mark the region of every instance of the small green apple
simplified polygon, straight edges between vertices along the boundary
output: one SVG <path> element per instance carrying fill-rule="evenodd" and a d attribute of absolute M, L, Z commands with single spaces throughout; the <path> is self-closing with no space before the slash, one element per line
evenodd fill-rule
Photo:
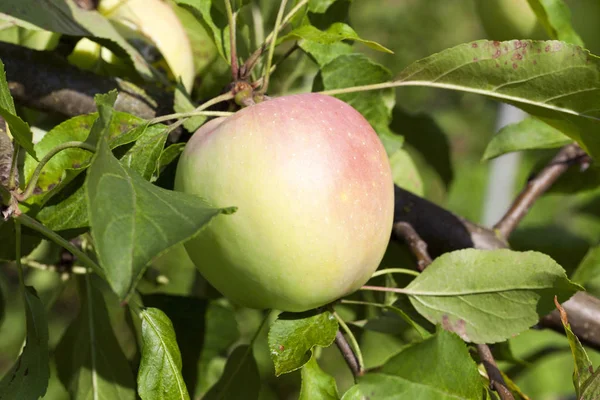
<path fill-rule="evenodd" d="M 545 33 L 534 12 L 529 5 L 528 0 L 476 0 L 477 10 L 484 28 L 490 39 L 502 41 L 516 39 L 546 39 Z"/>
<path fill-rule="evenodd" d="M 393 221 L 394 189 L 389 161 L 379 138 L 364 117 L 349 105 L 333 97 L 317 94 L 302 94 L 275 98 L 243 109 L 232 116 L 213 120 L 203 126 L 193 135 L 182 154 L 177 169 L 175 189 L 200 196 L 216 206 L 238 206 L 234 215 L 214 219 L 200 234 L 185 244 L 186 250 L 207 280 L 227 297 L 242 306 L 299 312 L 324 305 L 359 289 L 378 267 L 389 241 Z"/>

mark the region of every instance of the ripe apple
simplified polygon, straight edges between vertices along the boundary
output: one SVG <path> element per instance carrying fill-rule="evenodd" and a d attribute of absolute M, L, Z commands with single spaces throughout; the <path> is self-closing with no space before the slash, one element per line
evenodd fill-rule
<path fill-rule="evenodd" d="M 271 99 L 246 108 L 229 117 L 212 120 L 203 126 L 193 135 L 182 154 L 177 169 L 175 189 L 200 196 L 216 206 L 238 206 L 237 212 L 230 216 L 216 218 L 197 236 L 185 244 L 188 254 L 208 281 L 233 302 L 252 308 L 271 308 L 286 311 L 300 312 L 327 304 L 360 288 L 378 267 L 389 241 L 393 219 L 394 191 L 389 161 L 379 138 L 364 117 L 349 105 L 335 98 L 318 94 L 298 94 Z"/>
<path fill-rule="evenodd" d="M 484 28 L 490 39 L 502 41 L 516 39 L 547 39 L 545 33 L 534 12 L 529 5 L 528 0 L 477 0 L 476 4 L 479 15 Z"/>

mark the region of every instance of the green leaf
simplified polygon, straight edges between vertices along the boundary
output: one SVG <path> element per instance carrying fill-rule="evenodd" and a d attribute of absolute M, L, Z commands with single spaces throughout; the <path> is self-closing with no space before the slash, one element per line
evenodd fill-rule
<path fill-rule="evenodd" d="M 209 302 L 205 299 L 193 297 L 188 292 L 184 295 L 151 294 L 142 296 L 143 304 L 148 307 L 158 308 L 169 318 L 172 324 L 181 356 L 181 374 L 186 386 L 189 390 L 190 396 L 194 397 L 191 391 L 198 386 L 201 374 L 205 374 L 204 367 L 199 361 L 202 353 L 205 349 L 205 345 L 208 332 L 209 323 L 207 310 L 210 309 Z M 222 335 L 227 337 L 226 326 L 222 326 Z M 179 265 L 171 265 L 171 270 L 179 267 Z M 181 245 L 174 248 L 185 251 Z M 193 282 L 187 282 L 191 286 Z M 225 347 L 223 352 L 229 347 Z"/>
<path fill-rule="evenodd" d="M 0 216 L 0 261 L 4 260 L 11 261 L 15 260 L 16 256 L 15 250 L 16 248 L 15 221 L 13 218 L 6 221 Z M 35 232 L 23 226 L 21 237 L 21 250 L 22 254 L 28 254 L 41 242 L 41 237 Z"/>
<path fill-rule="evenodd" d="M 572 277 L 573 281 L 582 285 L 594 296 L 600 296 L 600 245 L 590 248 L 585 256 L 575 271 Z"/>
<path fill-rule="evenodd" d="M 32 399 L 38 399 L 46 393 L 50 374 L 48 341 L 49 337 L 45 308 L 34 289 L 28 286 L 24 289 L 24 298 L 27 330 L 25 347 L 16 363 L 5 375 L 0 383 L 0 398 L 9 400 Z"/>
<path fill-rule="evenodd" d="M 585 400 L 593 400 L 597 399 L 600 395 L 600 369 L 598 369 L 585 383 L 581 389 L 581 395 L 580 399 Z"/>
<path fill-rule="evenodd" d="M 85 178 L 84 174 L 80 174 L 65 186 L 45 204 L 41 211 L 36 215 L 37 219 L 49 228 L 56 231 L 85 228 L 89 226 L 84 184 Z M 162 151 L 167 134 L 167 127 L 163 125 L 154 125 L 150 126 L 140 125 L 115 138 L 110 144 L 111 147 L 126 140 L 125 137 L 135 136 L 138 140 L 123 155 L 119 154 L 121 164 L 126 165 L 142 175 L 143 179 L 150 180 L 158 167 L 158 158 Z M 87 164 L 90 156 L 88 155 L 85 163 Z M 78 171 L 72 171 L 73 176 Z M 118 122 L 118 118 L 112 125 Z"/>
<path fill-rule="evenodd" d="M 139 173 L 145 180 L 150 181 L 158 167 L 161 154 L 168 135 L 169 127 L 162 125 L 153 125 L 146 128 L 138 138 L 135 143 L 123 156 L 119 158 L 121 164 Z"/>
<path fill-rule="evenodd" d="M 345 55 L 353 53 L 353 46 L 343 42 L 337 42 L 329 44 L 325 44 L 309 41 L 301 41 L 298 46 L 315 61 L 320 68 L 342 55 Z"/>
<path fill-rule="evenodd" d="M 110 127 L 114 112 L 114 105 L 117 99 L 118 92 L 115 89 L 105 94 L 98 94 L 93 97 L 98 110 L 98 117 L 94 122 L 88 135 L 86 138 L 85 142 L 91 146 L 96 147 L 99 141 L 106 132 L 110 132 Z"/>
<path fill-rule="evenodd" d="M 308 7 L 309 11 L 316 13 L 323 13 L 327 11 L 327 10 L 331 5 L 337 1 L 338 0 L 309 0 Z"/>
<path fill-rule="evenodd" d="M 200 388 L 206 390 L 212 382 L 209 381 L 210 375 L 210 365 L 230 348 L 236 341 L 240 339 L 240 333 L 234 310 L 217 303 L 213 301 L 209 306 L 205 318 L 206 327 L 204 333 L 204 339 L 199 367 L 200 374 Z"/>
<path fill-rule="evenodd" d="M 339 396 L 335 379 L 320 368 L 314 355 L 313 355 L 309 361 L 301 368 L 301 377 L 302 381 L 299 400 L 336 400 L 340 398 Z"/>
<path fill-rule="evenodd" d="M 544 27 L 550 38 L 573 44 L 584 47 L 584 43 L 571 24 L 571 15 L 568 5 L 562 0 L 527 0 L 529 4 L 535 13 L 539 21 Z"/>
<path fill-rule="evenodd" d="M 477 366 L 471 357 L 465 343 L 455 334 L 438 328 L 436 334 L 418 343 L 404 347 L 399 353 L 394 356 L 382 367 L 381 372 L 386 374 L 404 378 L 412 382 L 421 384 L 437 390 L 450 398 L 478 399 L 484 388 L 483 381 L 481 380 Z"/>
<path fill-rule="evenodd" d="M 183 7 L 192 13 L 199 21 L 203 22 L 207 29 L 212 34 L 212 38 L 220 55 L 229 63 L 230 57 L 229 28 L 226 24 L 226 18 L 224 21 L 214 21 L 215 14 L 211 13 L 212 1 L 210 0 L 175 0 L 178 5 Z"/>
<path fill-rule="evenodd" d="M 493 136 L 486 149 L 482 159 L 486 161 L 507 153 L 524 150 L 557 148 L 563 146 L 572 142 L 572 139 L 566 136 L 559 130 L 536 118 L 529 117 L 517 123 L 511 124 L 506 126 Z"/>
<path fill-rule="evenodd" d="M 92 276 L 87 274 L 78 279 L 78 283 L 81 305 L 79 314 L 67 329 L 55 351 L 55 356 L 59 378 L 74 399 L 109 399 L 122 400 L 135 399 L 135 383 L 128 361 L 119 344 L 113 330 L 103 296 Z"/>
<path fill-rule="evenodd" d="M 142 320 L 142 354 L 138 377 L 138 390 L 140 397 L 144 400 L 190 399 L 189 395 L 181 373 L 182 365 L 181 354 L 178 347 L 173 326 L 166 314 L 155 308 L 149 308 L 142 311 L 140 316 Z"/>
<path fill-rule="evenodd" d="M 105 140 L 101 140 L 87 175 L 86 184 L 86 195 L 90 225 L 99 260 L 106 273 L 107 279 L 114 291 L 123 299 L 128 295 L 152 258 L 176 244 L 184 242 L 198 233 L 213 217 L 226 210 L 214 208 L 208 205 L 198 197 L 166 190 L 150 184 L 134 171 L 121 165 L 110 151 Z"/>
<path fill-rule="evenodd" d="M 395 106 L 392 112 L 392 121 L 390 127 L 393 132 L 403 137 L 406 144 L 411 146 L 421 154 L 424 160 L 439 176 L 445 185 L 449 186 L 453 178 L 453 164 L 451 160 L 451 153 L 449 140 L 446 134 L 431 115 L 425 113 L 413 114 L 403 111 L 400 106 Z M 422 176 L 424 171 L 420 171 Z"/>
<path fill-rule="evenodd" d="M 369 373 L 360 378 L 358 384 L 354 385 L 343 395 L 342 400 L 363 400 L 367 399 L 388 400 L 411 399 L 457 400 L 457 398 L 440 392 L 434 387 L 418 384 L 397 376 L 390 375 L 379 373 Z M 481 395 L 480 396 L 472 399 L 480 399 Z"/>
<path fill-rule="evenodd" d="M 259 371 L 251 347 L 247 345 L 242 345 L 237 347 L 228 358 L 223 374 L 220 379 L 209 391 L 202 400 L 243 400 L 258 399 L 260 388 L 260 380 Z"/>
<path fill-rule="evenodd" d="M 389 86 L 426 86 L 475 93 L 514 105 L 539 118 L 578 142 L 593 157 L 600 156 L 600 137 L 597 133 L 600 121 L 600 96 L 596 95 L 600 88 L 600 59 L 579 47 L 556 41 L 540 41 L 517 40 L 504 42 L 478 41 L 457 46 L 413 63 L 401 72 L 397 80 Z"/>
<path fill-rule="evenodd" d="M 281 313 L 271 326 L 268 336 L 269 351 L 275 366 L 276 376 L 297 370 L 310 360 L 312 353 L 312 348 L 316 346 L 327 347 L 333 343 L 338 329 L 338 323 L 333 314 L 328 311 L 317 313 L 312 312 L 302 313 Z"/>
<path fill-rule="evenodd" d="M 102 43 L 118 53 L 124 53 L 130 58 L 138 72 L 147 79 L 151 79 L 153 75 L 150 67 L 138 51 L 124 39 L 114 26 L 102 15 L 96 11 L 83 10 L 72 1 L 62 0 L 45 1 L 31 0 L 3 0 L 0 4 L 0 12 L 9 15 L 12 23 L 29 29 L 43 29 L 49 31 L 73 36 L 88 37 L 96 39 L 104 39 Z"/>
<path fill-rule="evenodd" d="M 294 30 L 278 39 L 278 43 L 293 40 L 302 40 L 314 42 L 325 45 L 336 43 L 346 40 L 350 40 L 360 42 L 377 51 L 393 54 L 393 52 L 387 48 L 373 41 L 362 39 L 358 35 L 351 27 L 341 22 L 332 24 L 326 31 L 322 31 L 311 25 L 304 25 Z"/>
<path fill-rule="evenodd" d="M 162 151 L 159 158 L 157 167 L 152 181 L 156 180 L 156 179 L 168 165 L 175 161 L 182 153 L 185 147 L 186 143 L 176 143 L 169 146 Z"/>
<path fill-rule="evenodd" d="M 564 328 L 574 361 L 573 382 L 578 400 L 582 398 L 582 391 L 586 383 L 591 377 L 594 372 L 593 365 L 584 348 L 577 337 L 572 331 L 569 324 L 566 312 L 558 302 L 556 302 L 556 306 L 560 313 L 562 324 Z"/>
<path fill-rule="evenodd" d="M 115 111 L 107 129 L 105 120 L 96 113 L 74 117 L 52 128 L 34 147 L 39 157 L 43 157 L 56 146 L 67 141 L 86 141 L 91 130 L 108 129 L 107 135 L 112 148 L 132 142 L 145 132 L 145 125 L 143 120 L 130 114 Z M 41 206 L 79 175 L 89 164 L 93 155 L 85 150 L 75 148 L 64 150 L 56 154 L 44 167 L 37 183 L 36 194 L 28 199 L 27 204 L 31 206 L 36 205 Z M 31 156 L 27 156 L 25 160 L 24 173 L 25 181 L 29 182 L 34 171 L 38 164 Z"/>
<path fill-rule="evenodd" d="M 409 154 L 404 149 L 398 149 L 389 159 L 392 170 L 393 179 L 395 184 L 400 187 L 422 197 L 424 196 L 424 187 L 422 179 L 416 166 Z"/>
<path fill-rule="evenodd" d="M 192 102 L 189 95 L 185 90 L 182 85 L 178 85 L 175 91 L 174 98 L 174 111 L 178 113 L 191 112 L 196 108 Z M 205 123 L 207 117 L 202 115 L 192 117 L 185 120 L 183 124 L 186 130 L 193 133 Z"/>
<path fill-rule="evenodd" d="M 546 255 L 535 252 L 518 252 L 505 249 L 495 250 L 484 250 L 466 249 L 444 254 L 433 261 L 433 263 L 407 286 L 405 290 L 416 310 L 430 321 L 458 334 L 465 341 L 477 343 L 493 343 L 505 340 L 524 331 L 537 323 L 540 317 L 548 313 L 552 308 L 555 294 L 563 301 L 582 288 L 567 279 L 565 272 L 556 262 Z"/>
<path fill-rule="evenodd" d="M 391 80 L 391 73 L 384 67 L 372 61 L 363 54 L 348 54 L 339 56 L 321 68 L 321 77 L 324 89 L 326 90 L 379 83 Z M 392 88 L 383 91 L 345 94 L 335 96 L 352 106 L 363 115 L 380 135 L 391 134 L 388 127 L 391 120 L 391 113 L 395 100 L 395 94 Z"/>
<path fill-rule="evenodd" d="M 17 116 L 15 106 L 9 90 L 4 65 L 0 59 L 0 115 L 6 122 L 15 141 L 26 150 L 29 154 L 35 158 L 36 154 L 33 145 L 32 138 L 32 134 L 28 124 L 24 122 L 21 118 Z"/>

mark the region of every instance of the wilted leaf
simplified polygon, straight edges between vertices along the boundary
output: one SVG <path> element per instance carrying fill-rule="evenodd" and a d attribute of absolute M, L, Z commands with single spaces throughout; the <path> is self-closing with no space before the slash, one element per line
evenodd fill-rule
<path fill-rule="evenodd" d="M 580 46 L 584 46 L 583 41 L 576 32 L 571 24 L 571 15 L 568 5 L 562 0 L 527 0 L 529 4 L 536 14 L 538 20 L 543 26 L 551 39 L 555 39 Z"/>
<path fill-rule="evenodd" d="M 41 301 L 32 287 L 25 287 L 24 296 L 27 331 L 25 347 L 14 366 L 7 372 L 0 383 L 0 399 L 38 399 L 46 394 L 50 372 L 49 366 L 48 329 L 44 304 Z"/>
<path fill-rule="evenodd" d="M 283 313 L 279 315 L 277 320 L 273 322 L 269 330 L 268 339 L 270 355 L 275 365 L 275 372 L 277 376 L 299 369 L 310 360 L 313 346 L 327 347 L 333 343 L 338 329 L 338 323 L 333 314 L 328 311 L 318 313 Z"/>
<path fill-rule="evenodd" d="M 102 294 L 93 281 L 93 277 L 86 275 L 78 280 L 81 305 L 80 313 L 67 329 L 56 349 L 55 355 L 59 377 L 74 399 L 100 399 L 131 400 L 135 399 L 135 383 L 128 361 L 120 346 L 114 333 Z"/>
<path fill-rule="evenodd" d="M 105 140 L 101 140 L 87 175 L 86 188 L 89 220 L 99 260 L 106 273 L 107 279 L 113 289 L 122 299 L 126 297 L 150 260 L 174 245 L 185 241 L 196 234 L 214 217 L 225 210 L 211 207 L 196 196 L 166 190 L 150 184 L 134 171 L 121 165 L 110 151 Z"/>
<path fill-rule="evenodd" d="M 241 400 L 258 399 L 260 388 L 260 377 L 258 368 L 251 347 L 247 345 L 241 345 L 236 348 L 229 357 L 223 373 L 220 379 L 209 391 L 202 400 Z"/>
<path fill-rule="evenodd" d="M 504 249 L 496 250 L 484 250 L 466 249 L 444 254 L 433 261 L 431 265 L 406 287 L 406 292 L 417 311 L 433 323 L 440 324 L 446 329 L 457 333 L 463 340 L 478 343 L 493 343 L 505 340 L 524 331 L 538 322 L 540 316 L 547 314 L 552 308 L 553 295 L 558 295 L 563 302 L 581 288 L 568 280 L 564 270 L 551 258 L 541 253 L 533 252 L 518 252 Z"/>
<path fill-rule="evenodd" d="M 330 375 L 326 373 L 320 368 L 314 355 L 313 355 L 309 361 L 301 368 L 301 375 L 302 383 L 299 398 L 299 400 L 335 400 L 339 399 L 337 387 L 335 379 Z"/>
<path fill-rule="evenodd" d="M 488 160 L 510 152 L 525 150 L 557 148 L 563 146 L 572 142 L 573 140 L 566 136 L 559 130 L 535 118 L 529 117 L 517 123 L 507 125 L 494 135 L 488 145 L 482 158 L 484 160 Z"/>
<path fill-rule="evenodd" d="M 563 325 L 570 347 L 574 362 L 573 382 L 576 392 L 577 398 L 582 399 L 582 390 L 585 384 L 591 377 L 594 372 L 593 366 L 585 350 L 577 337 L 571 330 L 567 314 L 560 304 L 555 299 L 556 306 L 560 313 L 562 325 Z"/>
<path fill-rule="evenodd" d="M 161 310 L 154 308 L 149 308 L 142 311 L 140 316 L 142 320 L 142 356 L 138 376 L 138 390 L 140 397 L 144 400 L 190 399 L 189 395 L 181 373 L 182 361 L 173 326 L 169 318 Z"/>
<path fill-rule="evenodd" d="M 8 20 L 17 25 L 31 29 L 44 29 L 48 31 L 69 35 L 104 39 L 103 44 L 109 46 L 117 52 L 125 52 L 141 75 L 147 78 L 151 79 L 153 75 L 148 64 L 135 48 L 124 39 L 110 22 L 98 12 L 84 10 L 77 6 L 74 1 L 60 0 L 45 1 L 33 0 L 3 0 L 0 4 L 0 13 L 5 13 Z"/>
<path fill-rule="evenodd" d="M 303 25 L 278 39 L 278 43 L 280 43 L 291 40 L 302 40 L 314 42 L 325 45 L 331 44 L 347 40 L 357 41 L 362 43 L 375 50 L 387 53 L 393 53 L 392 51 L 381 45 L 373 41 L 362 39 L 358 35 L 349 25 L 342 23 L 333 23 L 326 31 L 322 31 L 311 25 Z"/>
<path fill-rule="evenodd" d="M 17 116 L 13 101 L 8 86 L 4 65 L 0 59 L 0 116 L 3 117 L 6 122 L 15 141 L 27 151 L 35 159 L 36 155 L 33 145 L 32 138 L 32 133 L 27 123 Z"/>

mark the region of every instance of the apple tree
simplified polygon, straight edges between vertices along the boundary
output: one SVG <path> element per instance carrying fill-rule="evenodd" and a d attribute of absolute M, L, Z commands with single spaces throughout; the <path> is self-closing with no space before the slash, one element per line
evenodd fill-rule
<path fill-rule="evenodd" d="M 600 171 L 595 163 L 600 154 L 600 59 L 593 54 L 600 10 L 590 2 L 554 0 L 359 1 L 343 0 L 3 0 L 0 4 L 0 314 L 0 399 L 428 399 L 600 398 L 600 354 L 600 246 Z M 492 135 L 496 118 L 517 109 L 521 116 Z"/>

